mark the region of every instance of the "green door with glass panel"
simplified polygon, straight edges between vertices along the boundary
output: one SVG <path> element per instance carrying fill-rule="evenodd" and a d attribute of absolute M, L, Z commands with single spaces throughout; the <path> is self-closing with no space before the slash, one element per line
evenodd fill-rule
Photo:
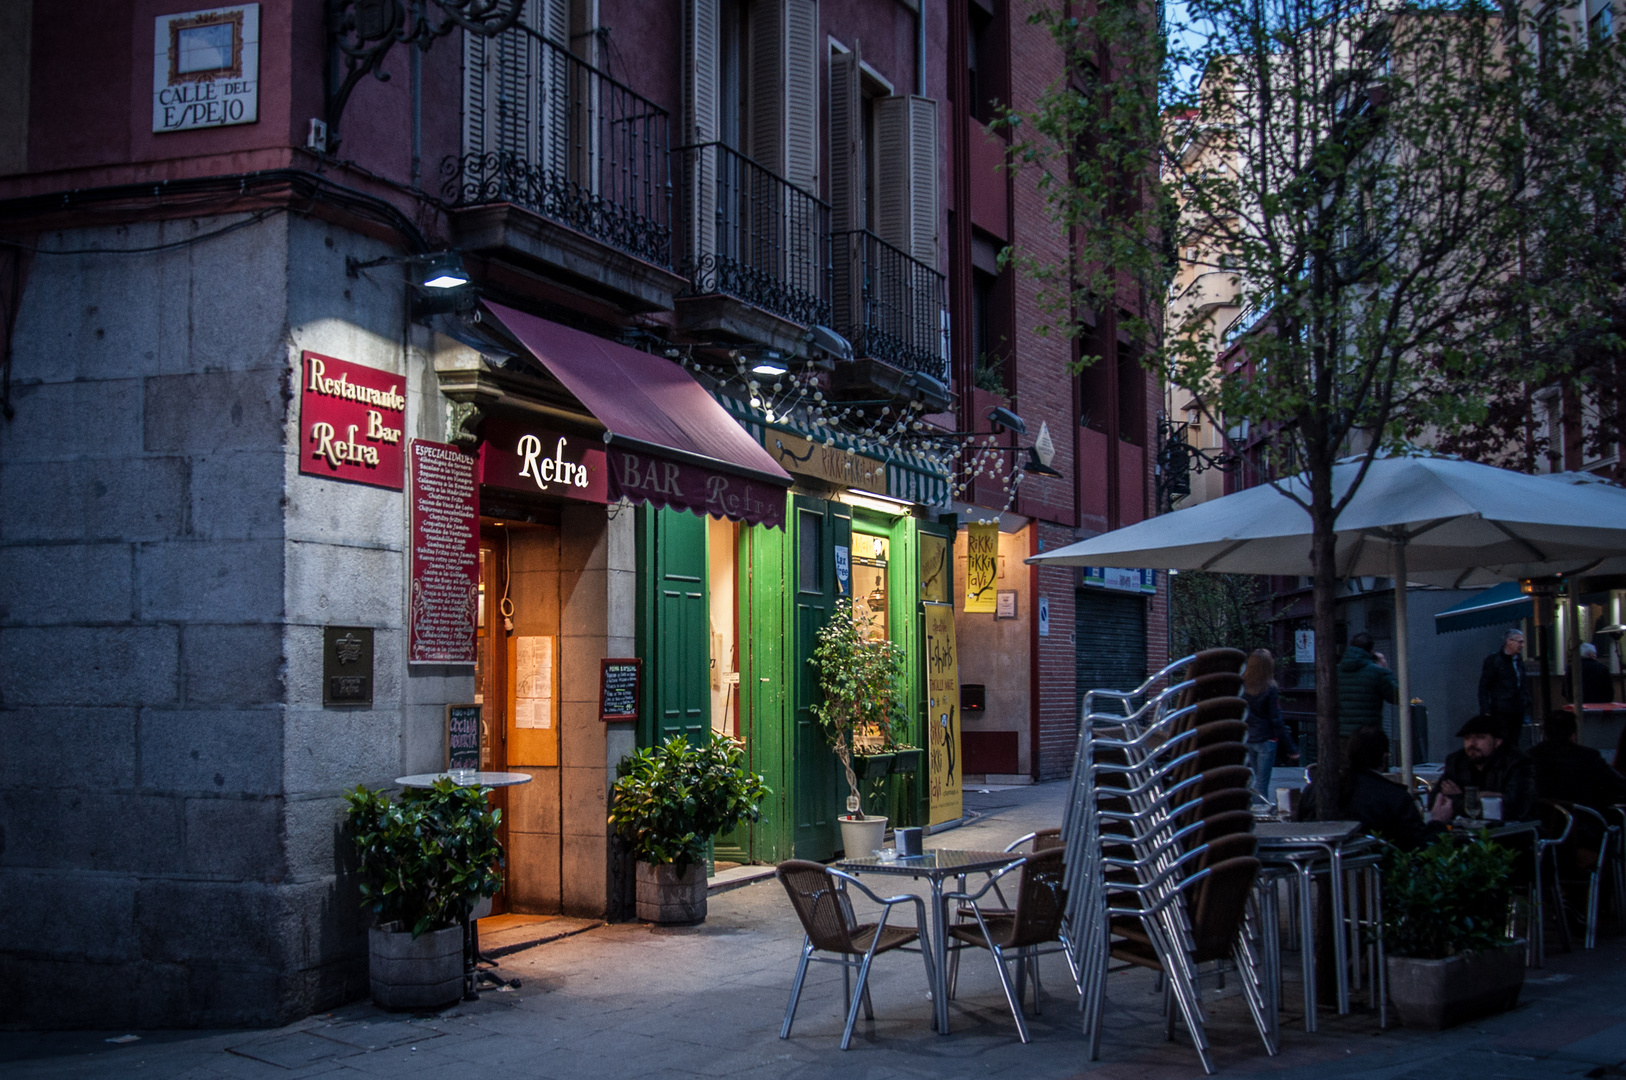
<path fill-rule="evenodd" d="M 794 856 L 825 861 L 833 856 L 837 846 L 836 818 L 842 805 L 836 757 L 810 707 L 817 700 L 816 675 L 810 662 L 818 631 L 825 625 L 837 599 L 850 589 L 850 571 L 845 582 L 837 578 L 837 548 L 845 561 L 851 550 L 851 510 L 845 505 L 799 495 L 793 497 L 789 522 L 791 557 L 788 562 L 785 585 L 792 595 L 792 645 L 787 675 L 791 709 L 791 808 L 794 825 Z"/>

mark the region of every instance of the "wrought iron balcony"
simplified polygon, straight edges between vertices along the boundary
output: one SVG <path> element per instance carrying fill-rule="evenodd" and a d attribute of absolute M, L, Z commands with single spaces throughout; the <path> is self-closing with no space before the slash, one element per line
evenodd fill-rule
<path fill-rule="evenodd" d="M 745 155 L 717 142 L 684 147 L 674 151 L 681 187 L 684 243 L 681 273 L 690 280 L 689 295 L 728 294 L 802 326 L 830 323 L 830 209 L 827 203 L 793 185 Z"/>
<path fill-rule="evenodd" d="M 944 317 L 944 275 L 864 229 L 834 235 L 836 329 L 852 343 L 855 356 L 874 358 L 906 370 L 919 372 L 947 382 L 946 321 Z"/>
<path fill-rule="evenodd" d="M 668 269 L 672 266 L 670 119 L 667 111 L 521 23 L 492 41 L 497 70 L 468 77 L 496 79 L 497 116 L 483 118 L 482 130 L 487 133 L 483 150 L 445 159 L 442 164 L 442 197 L 455 207 L 511 202 L 631 255 Z"/>

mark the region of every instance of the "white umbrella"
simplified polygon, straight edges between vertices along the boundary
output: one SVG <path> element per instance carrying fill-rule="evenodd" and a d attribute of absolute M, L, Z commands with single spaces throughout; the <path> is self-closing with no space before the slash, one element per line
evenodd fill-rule
<path fill-rule="evenodd" d="M 1516 578 L 1606 570 L 1617 558 L 1626 564 L 1626 490 L 1598 480 L 1523 474 L 1451 458 L 1415 454 L 1377 458 L 1337 521 L 1336 563 L 1338 576 L 1387 575 L 1397 580 L 1459 586 Z M 1312 575 L 1309 514 L 1289 493 L 1308 502 L 1308 486 L 1303 476 L 1235 493 L 1032 557 L 1027 561 L 1280 575 Z M 1396 644 L 1402 768 L 1409 782 L 1412 757 L 1405 587 L 1396 587 Z M 1348 460 L 1333 467 L 1334 501 L 1351 487 L 1360 463 Z"/>

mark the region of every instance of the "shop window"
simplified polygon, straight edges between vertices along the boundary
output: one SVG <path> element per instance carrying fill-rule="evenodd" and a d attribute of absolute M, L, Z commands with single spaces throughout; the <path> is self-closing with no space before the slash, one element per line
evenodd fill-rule
<path fill-rule="evenodd" d="M 870 638 L 884 641 L 888 636 L 888 573 L 890 542 L 888 538 L 854 531 L 852 538 L 852 568 L 855 604 L 869 615 Z"/>
<path fill-rule="evenodd" d="M 798 591 L 810 593 L 819 593 L 823 591 L 823 577 L 822 558 L 823 548 L 822 527 L 823 523 L 821 515 L 802 510 L 798 515 Z"/>

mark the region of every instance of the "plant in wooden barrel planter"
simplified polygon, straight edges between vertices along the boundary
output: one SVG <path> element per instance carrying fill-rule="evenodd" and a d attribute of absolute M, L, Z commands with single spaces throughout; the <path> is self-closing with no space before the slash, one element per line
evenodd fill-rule
<path fill-rule="evenodd" d="M 903 682 L 904 650 L 872 629 L 870 612 L 848 600 L 840 600 L 819 634 L 810 662 L 816 668 L 820 696 L 812 707 L 843 768 L 850 792 L 846 815 L 837 818 L 847 856 L 864 856 L 881 846 L 887 823 L 885 815 L 865 815 L 860 781 L 886 775 L 896 764 L 895 748 L 906 721 Z"/>
<path fill-rule="evenodd" d="M 1390 851 L 1383 871 L 1384 938 L 1389 996 L 1405 1026 L 1439 1029 L 1512 1008 L 1517 1002 L 1525 972 L 1525 947 L 1523 941 L 1510 941 L 1506 932 L 1514 852 L 1482 838 L 1465 843 L 1446 837 L 1417 852 Z"/>
<path fill-rule="evenodd" d="M 644 749 L 622 760 L 611 796 L 609 822 L 630 846 L 636 859 L 636 915 L 641 920 L 659 923 L 694 923 L 705 919 L 707 845 L 712 837 L 743 822 L 760 820 L 760 802 L 770 794 L 761 776 L 747 770 L 743 748 L 734 740 L 711 732 L 700 747 L 677 735 L 658 747 Z"/>
<path fill-rule="evenodd" d="M 462 787 L 445 778 L 430 789 L 410 789 L 394 802 L 383 792 L 359 787 L 348 795 L 348 824 L 357 854 L 362 903 L 377 914 L 378 924 L 370 932 L 369 979 L 374 1002 L 391 1009 L 430 1009 L 451 1003 L 462 997 L 464 973 L 463 920 L 478 902 L 501 889 L 503 853 L 498 838 L 500 811 L 487 803 L 488 788 Z"/>

